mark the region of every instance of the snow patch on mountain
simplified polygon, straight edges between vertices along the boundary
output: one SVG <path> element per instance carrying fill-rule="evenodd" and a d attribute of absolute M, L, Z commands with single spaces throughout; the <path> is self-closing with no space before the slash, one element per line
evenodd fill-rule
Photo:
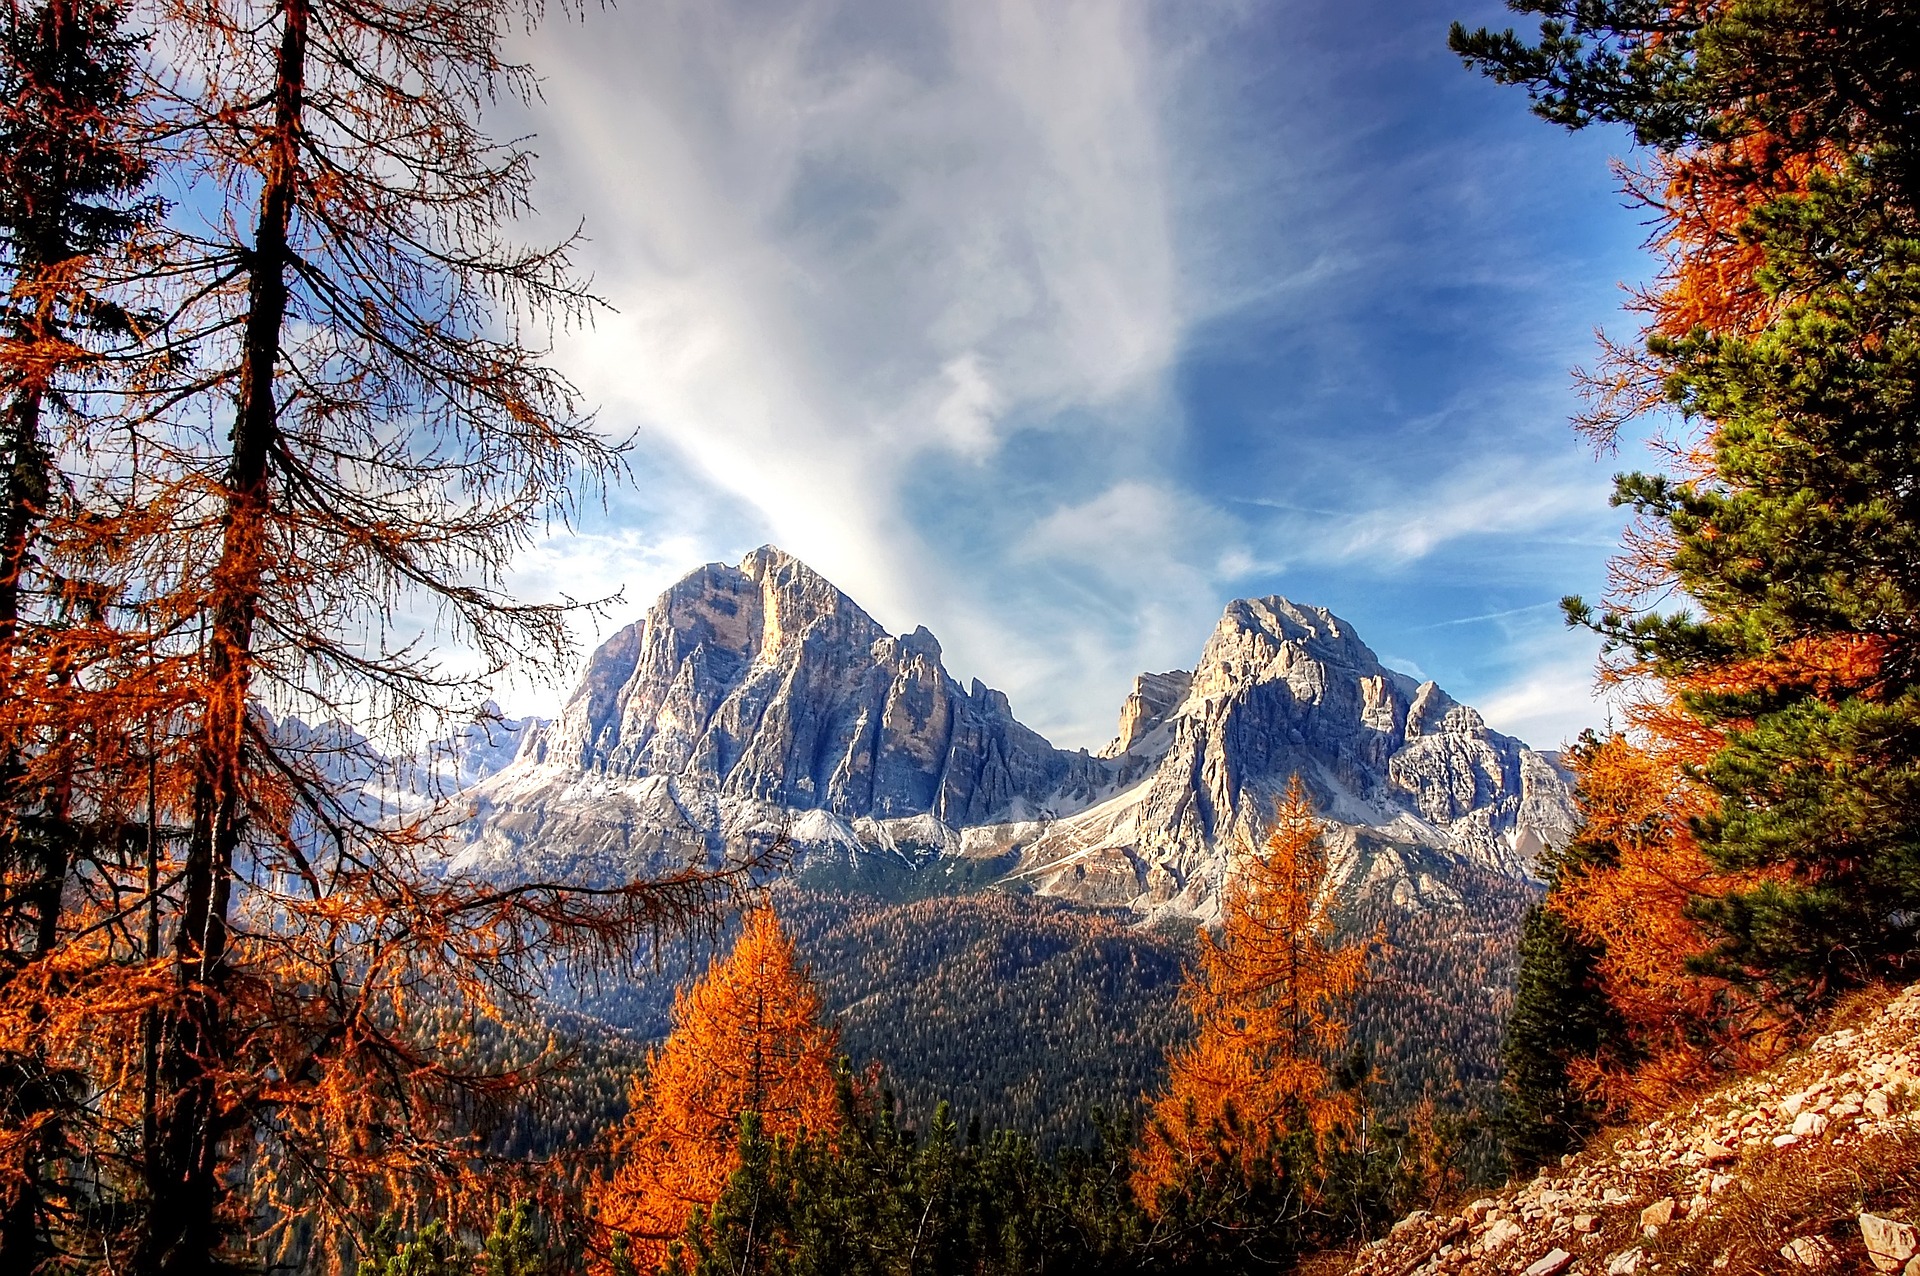
<path fill-rule="evenodd" d="M 1434 684 L 1391 670 L 1333 613 L 1276 596 L 1230 603 L 1192 669 L 1141 675 L 1122 705 L 1116 738 L 1098 754 L 1058 749 L 1015 718 L 1004 693 L 948 675 L 937 639 L 924 628 L 893 636 L 817 573 L 782 551 L 764 546 L 735 566 L 711 563 L 692 572 L 593 654 L 578 688 L 554 723 L 526 730 L 512 764 L 465 790 L 477 813 L 462 833 L 455 868 L 499 877 L 564 876 L 607 882 L 740 855 L 780 842 L 801 863 L 872 855 L 915 868 L 945 857 L 1009 862 L 1005 885 L 1148 914 L 1211 915 L 1235 851 L 1255 840 L 1291 777 L 1300 775 L 1329 824 L 1329 846 L 1342 879 L 1412 907 L 1447 907 L 1444 863 L 1467 863 L 1522 880 L 1534 876 L 1540 853 L 1569 839 L 1574 819 L 1569 783 L 1554 759 L 1496 731 Z"/>

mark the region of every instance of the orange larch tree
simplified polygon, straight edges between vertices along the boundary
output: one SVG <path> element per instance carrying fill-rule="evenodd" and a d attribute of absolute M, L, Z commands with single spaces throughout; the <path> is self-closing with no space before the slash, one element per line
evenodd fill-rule
<path fill-rule="evenodd" d="M 1165 1194 L 1194 1175 L 1247 1177 L 1259 1173 L 1287 1137 L 1305 1132 L 1319 1139 L 1355 1117 L 1353 1096 L 1333 1087 L 1330 1061 L 1346 1038 L 1345 1012 L 1366 978 L 1371 955 L 1381 942 L 1338 945 L 1322 832 L 1304 788 L 1296 776 L 1279 807 L 1275 823 L 1261 848 L 1245 847 L 1234 857 L 1225 886 L 1220 936 L 1201 932 L 1197 960 L 1183 991 L 1183 1001 L 1197 1023 L 1197 1037 L 1172 1056 L 1166 1090 L 1154 1101 L 1134 1172 L 1135 1190 L 1151 1211 Z"/>
<path fill-rule="evenodd" d="M 339 777 L 379 762 L 363 737 L 289 732 L 283 715 L 344 722 L 401 748 L 470 718 L 489 674 L 552 675 L 571 652 L 566 606 L 515 599 L 503 579 L 516 551 L 573 510 L 622 465 L 544 353 L 555 327 L 593 306 L 560 247 L 522 247 L 505 226 L 530 208 L 530 154 L 487 137 L 479 119 L 498 94 L 529 96 L 533 73 L 503 54 L 509 30 L 539 7 L 498 0 L 447 6 L 436 0 L 156 0 L 135 14 L 164 38 L 117 47 L 140 67 L 133 114 L 159 187 L 183 196 L 143 245 L 145 272 L 108 297 L 135 314 L 139 377 L 80 404 L 103 409 L 66 448 L 28 430 L 36 367 L 48 406 L 90 369 L 51 359 L 26 320 L 48 281 L 11 297 L 4 359 L 10 448 L 4 561 L 12 615 L 1 716 L 12 764 L 90 825 L 24 857 L 17 838 L 1 849 L 0 1099 L 0 1231 L 144 1276 L 199 1273 L 304 1251 L 350 1265 L 353 1231 L 388 1209 L 431 1209 L 457 1227 L 488 1219 L 502 1185 L 475 1132 L 479 1108 L 526 1092 L 538 1059 L 478 1063 L 462 1024 L 521 1015 L 556 968 L 627 964 L 663 933 L 711 932 L 750 867 L 663 856 L 648 879 L 600 884 L 484 880 L 448 872 L 437 832 L 464 813 L 454 804 L 398 818 Z M 86 1100 L 59 1130 L 50 1122 L 49 1077 Z M 25 147 L 8 147 L 2 195 L 18 196 Z M 476 676 L 433 659 L 436 639 L 473 656 Z M 28 788 L 11 775 L 3 810 L 10 838 Z M 50 12 L 113 9 L 51 0 Z"/>
<path fill-rule="evenodd" d="M 838 1030 L 822 1023 L 820 1002 L 807 970 L 797 964 L 794 945 L 770 907 L 751 912 L 729 957 L 714 960 L 700 981 L 676 995 L 670 1037 L 647 1057 L 644 1071 L 634 1087 L 630 1115 L 612 1138 L 612 1171 L 592 1188 L 592 1207 L 609 1238 L 624 1237 L 642 1271 L 665 1256 L 668 1244 L 682 1236 L 695 1208 L 710 1208 L 739 1164 L 737 1141 L 743 1112 L 757 1114 L 763 1135 L 772 1138 L 831 1132 L 842 1119 L 836 1081 Z"/>
<path fill-rule="evenodd" d="M 1687 1088 L 1722 1070 L 1750 1067 L 1779 1049 L 1789 1025 L 1763 1002 L 1745 996 L 1728 981 L 1697 969 L 1713 938 L 1689 910 L 1693 900 L 1722 893 L 1735 884 L 1719 872 L 1698 846 L 1691 823 L 1711 809 L 1711 795 L 1688 774 L 1658 735 L 1648 734 L 1637 743 L 1620 734 L 1590 741 L 1566 755 L 1576 775 L 1584 824 L 1577 844 L 1565 855 L 1546 904 L 1591 948 L 1607 1007 L 1632 1050 L 1567 1061 L 1570 1080 L 1605 1106 L 1650 1112 L 1670 1103 Z"/>
<path fill-rule="evenodd" d="M 72 1189 L 73 1150 L 105 1102 L 90 1096 L 88 1079 L 48 1044 L 52 1029 L 37 993 L 56 955 L 71 970 L 77 955 L 58 952 L 80 913 L 96 926 L 112 911 L 72 889 L 77 861 L 117 850 L 116 812 L 97 800 L 87 777 L 111 773 L 126 759 L 125 732 L 99 732 L 86 671 L 94 602 L 89 589 L 47 569 L 47 534 L 74 513 L 58 460 L 88 438 L 126 380 L 140 322 L 115 300 L 133 265 L 129 248 L 158 215 L 158 204 L 141 196 L 150 171 L 140 123 L 137 55 L 142 42 L 122 0 L 41 0 L 10 5 L 0 17 L 0 1272 L 37 1270 L 54 1255 L 58 1220 L 80 1198 Z"/>
<path fill-rule="evenodd" d="M 1644 320 L 1637 349 L 1610 343 L 1582 429 L 1609 450 L 1625 423 L 1655 418 L 1659 472 L 1619 475 L 1613 502 L 1635 512 L 1601 607 L 1568 598 L 1568 617 L 1604 636 L 1602 677 L 1630 698 L 1625 733 L 1576 750 L 1586 828 L 1561 867 L 1548 906 L 1596 970 L 1606 1011 L 1629 1048 L 1567 1070 L 1609 1095 L 1659 1105 L 1722 1068 L 1743 1068 L 1788 1044 L 1841 990 L 1880 978 L 1911 979 L 1920 896 L 1914 756 L 1920 752 L 1920 514 L 1913 499 L 1920 195 L 1920 78 L 1910 2 L 1509 0 L 1510 9 L 1540 17 L 1539 39 L 1455 25 L 1449 43 L 1472 67 L 1527 90 L 1538 115 L 1564 126 L 1624 124 L 1652 159 L 1624 173 L 1628 192 L 1652 212 L 1658 277 L 1635 298 Z M 1535 973 L 1570 969 L 1571 948 L 1541 945 Z"/>

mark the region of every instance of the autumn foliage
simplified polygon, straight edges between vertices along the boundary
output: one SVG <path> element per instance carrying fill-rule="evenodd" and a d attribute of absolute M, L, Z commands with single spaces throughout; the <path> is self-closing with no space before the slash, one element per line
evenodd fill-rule
<path fill-rule="evenodd" d="M 1713 945 L 1713 934 L 1692 912 L 1694 900 L 1723 894 L 1734 885 L 1701 850 L 1691 824 L 1712 808 L 1708 794 L 1671 761 L 1617 734 L 1569 751 L 1585 822 L 1578 843 L 1565 855 L 1548 906 L 1597 953 L 1596 966 L 1610 1011 L 1631 1049 L 1570 1061 L 1571 1080 L 1607 1105 L 1657 1109 L 1709 1075 L 1754 1067 L 1772 1056 L 1792 1037 L 1788 1019 L 1763 1000 L 1746 996 L 1729 980 L 1700 970 Z"/>
<path fill-rule="evenodd" d="M 1166 1090 L 1154 1101 L 1134 1175 L 1135 1191 L 1150 1206 L 1197 1174 L 1254 1177 L 1275 1158 L 1282 1140 L 1305 1131 L 1320 1139 L 1356 1116 L 1352 1094 L 1333 1087 L 1331 1063 L 1346 1036 L 1345 1014 L 1367 975 L 1370 945 L 1337 945 L 1321 832 L 1303 785 L 1295 778 L 1262 847 L 1235 855 L 1224 894 L 1220 934 L 1201 931 L 1197 959 L 1182 996 L 1196 1023 L 1196 1037 L 1172 1057 Z"/>
<path fill-rule="evenodd" d="M 521 1017 L 555 971 L 625 964 L 662 935 L 712 929 L 744 879 L 743 865 L 665 861 L 657 873 L 586 890 L 567 882 L 485 880 L 448 872 L 440 834 L 463 811 L 432 801 L 399 815 L 359 788 L 397 782 L 367 739 L 340 722 L 405 746 L 473 722 L 483 690 L 426 655 L 438 638 L 477 655 L 482 672 L 555 673 L 570 650 L 568 607 L 511 598 L 502 575 L 516 550 L 620 463 L 540 356 L 552 326 L 592 305 L 559 248 L 521 247 L 501 232 L 529 206 L 528 157 L 479 130 L 478 105 L 526 92 L 529 71 L 502 56 L 513 20 L 530 15 L 508 0 L 448 7 L 430 1 L 235 0 L 135 7 L 100 0 L 13 4 L 0 14 L 0 1268 L 199 1276 L 231 1265 L 351 1264 L 356 1241 L 383 1211 L 485 1227 L 514 1175 L 485 1155 L 488 1114 L 524 1094 L 553 1063 L 535 1044 L 510 1059 L 476 1060 L 474 1025 Z M 400 612 L 433 617 L 423 636 L 393 632 Z"/>
<path fill-rule="evenodd" d="M 726 959 L 715 959 L 702 979 L 676 996 L 669 1038 L 649 1055 L 633 1091 L 630 1114 L 612 1138 L 612 1171 L 594 1187 L 592 1205 L 600 1226 L 612 1237 L 624 1237 L 643 1271 L 660 1262 L 671 1242 L 681 1237 L 695 1209 L 710 1210 L 740 1163 L 741 1115 L 753 1113 L 764 1138 L 789 1138 L 830 1132 L 841 1120 L 835 1069 L 838 1058 L 838 1030 L 823 1024 L 819 1000 L 807 972 L 796 961 L 794 945 L 770 907 L 748 913 L 739 939 Z"/>
<path fill-rule="evenodd" d="M 1599 606 L 1568 598 L 1568 617 L 1603 636 L 1602 678 L 1626 706 L 1621 732 L 1573 750 L 1585 830 L 1559 863 L 1549 905 L 1566 942 L 1547 944 L 1555 925 L 1535 924 L 1537 991 L 1591 968 L 1612 1029 L 1532 1077 L 1564 1076 L 1593 1096 L 1652 1107 L 1720 1071 L 1747 1068 L 1784 1048 L 1848 986 L 1912 977 L 1920 908 L 1920 508 L 1913 503 L 1920 327 L 1920 61 L 1909 0 L 1719 0 L 1706 4 L 1510 0 L 1510 8 L 1540 18 L 1539 39 L 1455 26 L 1449 42 L 1471 67 L 1526 90 L 1537 114 L 1560 125 L 1624 124 L 1650 159 L 1622 172 L 1628 194 L 1651 214 L 1656 277 L 1633 301 L 1644 320 L 1638 343 L 1607 342 L 1581 427 L 1603 451 L 1646 428 L 1660 467 L 1617 477 L 1615 502 L 1634 514 Z"/>

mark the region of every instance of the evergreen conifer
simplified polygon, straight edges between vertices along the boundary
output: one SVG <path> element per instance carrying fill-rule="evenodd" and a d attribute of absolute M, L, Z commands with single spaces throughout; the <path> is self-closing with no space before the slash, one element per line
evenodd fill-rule
<path fill-rule="evenodd" d="M 1668 308 L 1684 319 L 1651 329 L 1639 370 L 1647 386 L 1698 428 L 1673 473 L 1622 475 L 1614 500 L 1641 515 L 1652 554 L 1637 579 L 1677 590 L 1689 605 L 1672 611 L 1567 600 L 1570 619 L 1597 628 L 1627 671 L 1656 680 L 1714 744 L 1696 776 L 1717 795 L 1717 808 L 1693 828 L 1726 889 L 1698 895 L 1689 910 L 1715 940 L 1695 966 L 1805 1017 L 1841 988 L 1878 977 L 1909 977 L 1920 922 L 1920 266 L 1920 11 L 1911 0 L 1745 0 L 1705 7 L 1618 0 L 1511 0 L 1511 8 L 1541 16 L 1540 40 L 1454 27 L 1452 47 L 1496 80 L 1526 86 L 1540 115 L 1569 127 L 1615 121 L 1680 167 L 1668 201 L 1702 190 L 1725 205 L 1694 254 L 1740 254 L 1741 270 L 1690 278 L 1683 253 L 1669 282 L 1716 295 Z"/>
<path fill-rule="evenodd" d="M 1597 1127 L 1598 1105 L 1572 1083 L 1567 1066 L 1573 1058 L 1596 1056 L 1607 1031 L 1607 1013 L 1596 970 L 1597 952 L 1571 929 L 1544 901 L 1528 912 L 1518 943 L 1519 968 L 1514 1005 L 1502 1051 L 1501 1106 L 1496 1125 L 1508 1159 L 1516 1173 L 1522 1173 L 1575 1148 Z"/>

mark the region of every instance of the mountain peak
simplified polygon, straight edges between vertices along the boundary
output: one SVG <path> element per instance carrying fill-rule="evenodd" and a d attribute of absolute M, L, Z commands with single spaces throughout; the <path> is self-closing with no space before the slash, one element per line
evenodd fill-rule
<path fill-rule="evenodd" d="M 531 770 L 544 769 L 541 784 L 568 776 L 603 778 L 601 798 L 614 786 L 638 786 L 603 811 L 608 825 L 649 831 L 642 840 L 660 841 L 654 826 L 668 825 L 675 846 L 704 842 L 712 851 L 770 835 L 798 812 L 822 812 L 838 820 L 933 818 L 952 828 L 982 824 L 1039 808 L 1093 765 L 1084 755 L 1064 753 L 1014 719 L 1004 695 L 976 682 L 969 691 L 947 674 L 937 638 L 924 626 L 895 637 L 811 567 L 773 546 L 762 546 L 733 566 L 712 562 L 693 571 L 665 591 L 642 620 L 616 634 L 593 655 L 582 683 L 554 726 L 526 749 L 520 773 L 502 778 L 496 789 L 519 786 Z M 614 809 L 631 797 L 642 799 L 644 810 Z"/>
<path fill-rule="evenodd" d="M 1328 610 L 1275 595 L 1228 603 L 1192 672 L 1141 676 L 1122 709 L 1119 735 L 1101 753 L 1119 765 L 1150 758 L 1146 779 L 1093 810 L 1058 821 L 1024 850 L 1018 875 L 1039 890 L 1102 904 L 1205 914 L 1217 905 L 1230 846 L 1259 839 L 1280 795 L 1297 776 L 1328 823 L 1336 867 L 1348 878 L 1381 882 L 1401 904 L 1447 902 L 1447 887 L 1414 863 L 1432 853 L 1513 877 L 1528 877 L 1541 850 L 1569 840 L 1573 817 L 1567 784 L 1551 760 L 1487 728 L 1479 715 L 1438 688 L 1386 668 L 1347 623 Z"/>
<path fill-rule="evenodd" d="M 759 583 L 773 580 L 787 583 L 791 586 L 810 591 L 840 593 L 826 578 L 799 558 L 771 544 L 764 544 L 746 554 L 736 568 L 740 573 Z"/>
<path fill-rule="evenodd" d="M 1297 774 L 1327 820 L 1380 842 L 1430 851 L 1523 877 L 1543 846 L 1564 844 L 1571 820 L 1565 782 L 1550 760 L 1495 732 L 1436 686 L 1387 670 L 1343 619 L 1276 594 L 1228 603 L 1193 669 L 1140 675 L 1121 709 L 1117 737 L 1097 756 L 1060 750 L 1016 719 L 1005 695 L 977 681 L 963 687 L 944 668 L 940 643 L 925 626 L 894 636 L 807 564 L 768 544 L 732 564 L 704 564 L 665 591 L 643 618 L 602 644 L 568 706 L 480 796 L 496 808 L 474 837 L 513 857 L 570 846 L 610 855 L 604 875 L 632 875 L 701 846 L 712 856 L 784 834 L 802 853 L 1018 856 L 1017 878 L 1042 891 L 1095 903 L 1205 914 L 1215 904 L 1231 846 L 1259 833 L 1277 797 Z"/>
<path fill-rule="evenodd" d="M 1143 751 L 1152 747 L 1154 737 L 1186 700 L 1192 688 L 1193 673 L 1186 670 L 1173 670 L 1163 673 L 1144 673 L 1136 677 L 1131 691 L 1122 704 L 1117 735 L 1098 755 L 1104 758 L 1119 758 L 1139 749 Z"/>
<path fill-rule="evenodd" d="M 1234 600 L 1227 605 L 1226 615 L 1240 614 L 1275 619 L 1304 631 L 1336 637 L 1351 629 L 1328 609 L 1317 605 L 1300 603 L 1278 594 Z"/>

